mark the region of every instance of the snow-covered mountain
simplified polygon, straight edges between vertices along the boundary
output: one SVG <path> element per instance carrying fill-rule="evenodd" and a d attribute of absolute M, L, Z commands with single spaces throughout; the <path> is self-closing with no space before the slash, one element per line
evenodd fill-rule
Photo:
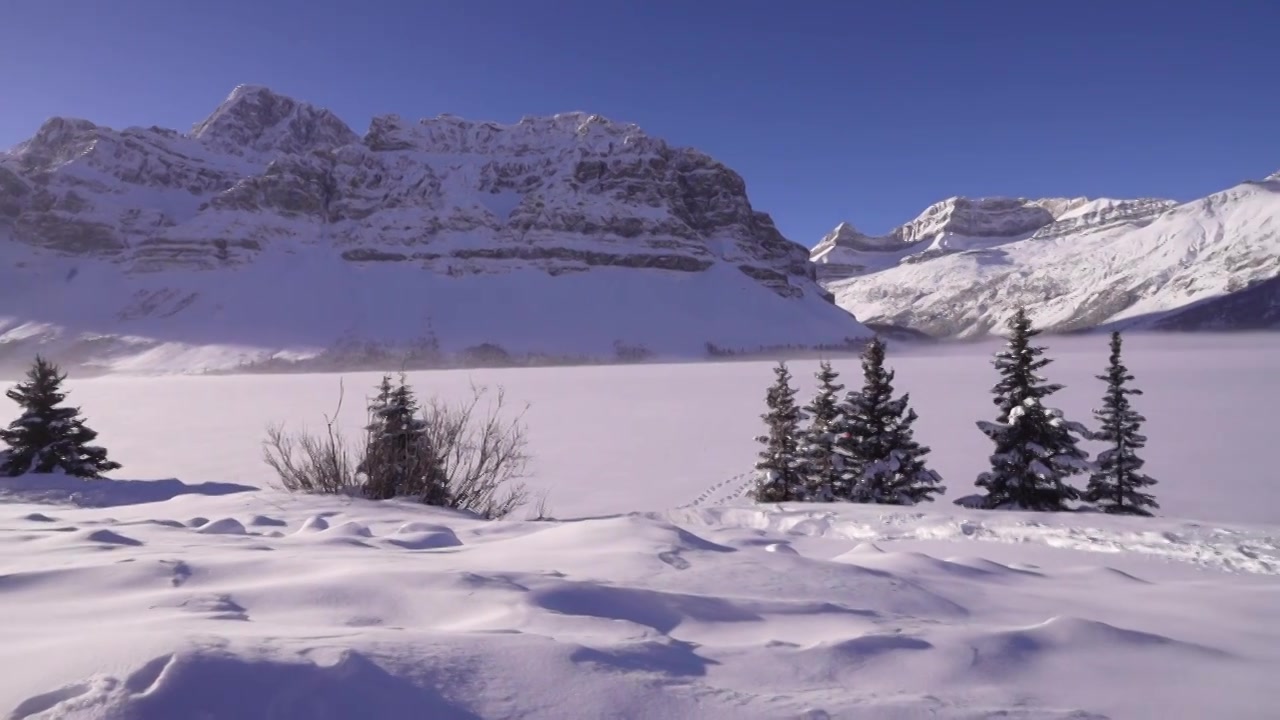
<path fill-rule="evenodd" d="M 0 355 L 23 356 L 40 344 L 70 362 L 121 368 L 210 369 L 263 361 L 405 351 L 608 358 L 643 353 L 699 355 L 709 346 L 750 351 L 761 346 L 839 344 L 869 334 L 819 287 L 805 249 L 781 236 L 769 216 L 751 208 L 741 176 L 703 153 L 672 146 L 635 128 L 581 112 L 526 119 L 510 126 L 444 116 L 410 123 L 396 116 L 375 117 L 362 138 L 330 112 L 256 86 L 241 86 L 188 134 L 154 127 L 113 130 L 82 120 L 51 118 L 31 139 L 0 155 Z"/>
<path fill-rule="evenodd" d="M 821 280 L 835 295 L 839 304 L 866 322 L 899 325 L 939 337 L 980 335 L 999 331 L 1018 305 L 1026 305 L 1036 323 L 1062 332 L 1103 326 L 1157 329 L 1250 329 L 1280 326 L 1280 172 L 1262 181 L 1250 181 L 1195 201 L 1180 203 L 1168 200 L 952 198 L 932 206 L 914 220 L 881 237 L 868 237 L 844 222 L 811 250 Z"/>

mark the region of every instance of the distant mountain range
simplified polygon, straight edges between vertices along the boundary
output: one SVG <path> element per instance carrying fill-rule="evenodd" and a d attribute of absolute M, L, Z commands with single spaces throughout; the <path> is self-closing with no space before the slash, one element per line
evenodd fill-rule
<path fill-rule="evenodd" d="M 1185 204 L 1167 200 L 952 198 L 929 207 L 916 219 L 881 237 L 866 236 L 845 222 L 822 239 L 810 252 L 822 283 L 835 295 L 837 303 L 866 323 L 902 326 L 936 337 L 973 337 L 1003 330 L 1004 323 L 1019 305 L 1027 307 L 1035 323 L 1056 331 L 1114 328 L 1161 330 L 1240 330 L 1280 328 L 1280 176 L 1280 172 L 1263 180 L 1246 182 Z"/>
<path fill-rule="evenodd" d="M 1162 200 L 950 198 L 885 236 L 870 237 L 843 223 L 809 252 L 781 235 L 768 215 L 753 208 L 741 176 L 699 151 L 672 146 L 634 127 L 580 112 L 528 118 L 509 126 L 444 115 L 411 123 L 393 115 L 375 117 L 362 137 L 328 111 L 257 86 L 242 86 L 187 133 L 153 127 L 112 130 L 85 120 L 52 118 L 31 139 L 0 155 L 0 365 L 22 363 L 38 350 L 69 364 L 113 370 L 192 371 L 411 364 L 600 361 L 856 346 L 874 331 L 905 337 L 972 337 L 998 331 L 1017 305 L 1026 305 L 1038 324 L 1061 332 L 1113 326 L 1154 329 L 1246 329 L 1280 327 L 1280 173 L 1190 202 Z"/>
<path fill-rule="evenodd" d="M 487 362 L 693 356 L 785 346 L 840 346 L 857 342 L 871 334 L 819 287 L 805 249 L 781 236 L 769 216 L 752 208 L 741 177 L 707 155 L 648 136 L 637 128 L 579 112 L 524 120 L 510 126 L 446 116 L 413 122 L 381 115 L 361 137 L 330 112 L 256 86 L 241 86 L 187 134 L 155 127 L 114 130 L 83 120 L 52 118 L 29 140 L 0 155 L 0 360 L 24 361 L 38 349 L 69 363 L 120 370 L 223 370 L 256 366 L 384 364 L 458 358 Z"/>

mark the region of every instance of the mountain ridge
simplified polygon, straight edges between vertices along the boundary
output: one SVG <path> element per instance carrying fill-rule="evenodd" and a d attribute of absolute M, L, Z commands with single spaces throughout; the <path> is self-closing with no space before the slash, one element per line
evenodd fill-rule
<path fill-rule="evenodd" d="M 878 238 L 867 238 L 843 223 L 810 250 L 823 284 L 835 294 L 839 304 L 867 323 L 900 325 L 939 338 L 999 334 L 1017 306 L 1024 305 L 1038 325 L 1059 333 L 1107 327 L 1141 330 L 1220 330 L 1280 328 L 1280 298 L 1274 279 L 1280 276 L 1280 176 L 1245 182 L 1187 203 L 1154 198 L 1124 200 L 1104 199 L 951 198 L 932 206 L 914 220 Z M 954 223 L 954 207 L 969 213 Z"/>
<path fill-rule="evenodd" d="M 805 248 L 781 236 L 769 215 L 752 207 L 741 176 L 704 153 L 671 145 L 635 127 L 586 113 L 566 113 L 504 125 L 443 115 L 411 123 L 394 115 L 375 116 L 361 137 L 329 111 L 254 85 L 239 86 L 188 134 L 156 127 L 115 130 L 84 120 L 52 118 L 29 140 L 0 155 L 0 258 L 11 277 L 1 275 L 0 350 L 14 354 L 45 341 L 92 364 L 145 366 L 144 352 L 176 344 L 184 357 L 206 345 L 200 329 L 218 328 L 214 365 L 329 355 L 336 345 L 434 346 L 451 353 L 496 344 L 517 355 L 614 356 L 616 347 L 678 357 L 701 356 L 709 346 L 749 351 L 764 346 L 826 346 L 856 342 L 871 332 L 839 308 L 819 285 Z M 375 321 L 369 314 L 400 301 L 413 308 L 413 330 Z M 291 320 L 285 304 L 321 308 L 334 327 L 319 319 Z M 68 293 L 66 302 L 42 296 L 51 286 Z M 491 298 L 508 296 L 514 311 L 496 307 Z M 466 322 L 441 320 L 450 305 Z M 432 332 L 420 331 L 426 316 L 433 318 Z M 276 348 L 273 333 L 293 344 Z"/>

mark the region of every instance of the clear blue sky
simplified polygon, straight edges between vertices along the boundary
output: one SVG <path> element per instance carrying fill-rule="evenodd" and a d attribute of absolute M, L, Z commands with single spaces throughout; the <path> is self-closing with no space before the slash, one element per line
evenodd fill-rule
<path fill-rule="evenodd" d="M 1186 200 L 1280 168 L 1280 0 L 1090 0 L 1052 3 L 1005 0 L 459 0 L 214 0 L 3 0 L 0 17 L 0 148 L 23 141 L 50 115 L 80 116 L 114 127 L 151 124 L 187 130 L 240 82 L 261 84 L 334 110 L 360 133 L 374 114 L 393 112 L 414 118 L 445 113 L 510 123 L 525 115 L 582 109 L 633 123 L 678 145 L 698 146 L 743 174 L 755 207 L 772 213 L 787 236 L 808 246 L 843 218 L 870 232 L 883 232 L 947 195 L 1165 196 Z"/>

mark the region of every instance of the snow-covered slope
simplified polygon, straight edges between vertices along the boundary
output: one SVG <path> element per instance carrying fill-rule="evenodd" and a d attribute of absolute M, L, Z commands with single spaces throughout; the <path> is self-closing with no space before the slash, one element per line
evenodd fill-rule
<path fill-rule="evenodd" d="M 469 122 L 449 115 L 411 123 L 394 116 L 376 117 L 361 138 L 332 113 L 258 87 L 241 86 L 188 134 L 157 128 L 111 130 L 83 120 L 51 119 L 33 138 L 0 157 L 0 342 L 9 354 L 27 354 L 33 344 L 51 344 L 64 361 L 130 367 L 222 368 L 267 358 L 290 359 L 392 348 L 394 353 L 456 352 L 486 344 L 513 354 L 608 358 L 645 349 L 658 354 L 701 355 L 709 344 L 742 350 L 774 345 L 839 344 L 868 334 L 818 287 L 804 249 L 782 237 L 766 214 L 753 210 L 739 175 L 700 152 L 670 146 L 634 127 L 579 113 L 525 119 L 514 125 Z"/>
<path fill-rule="evenodd" d="M 1003 324 L 1019 304 L 1027 307 L 1036 323 L 1061 331 L 1107 326 L 1161 329 L 1241 329 L 1277 327 L 1280 310 L 1274 279 L 1280 276 L 1280 180 L 1250 181 L 1196 201 L 1081 199 L 948 199 L 885 237 L 868 238 L 844 223 L 815 246 L 811 254 L 824 284 L 835 294 L 840 305 L 867 322 L 900 325 L 938 336 L 972 336 L 1003 331 Z"/>

